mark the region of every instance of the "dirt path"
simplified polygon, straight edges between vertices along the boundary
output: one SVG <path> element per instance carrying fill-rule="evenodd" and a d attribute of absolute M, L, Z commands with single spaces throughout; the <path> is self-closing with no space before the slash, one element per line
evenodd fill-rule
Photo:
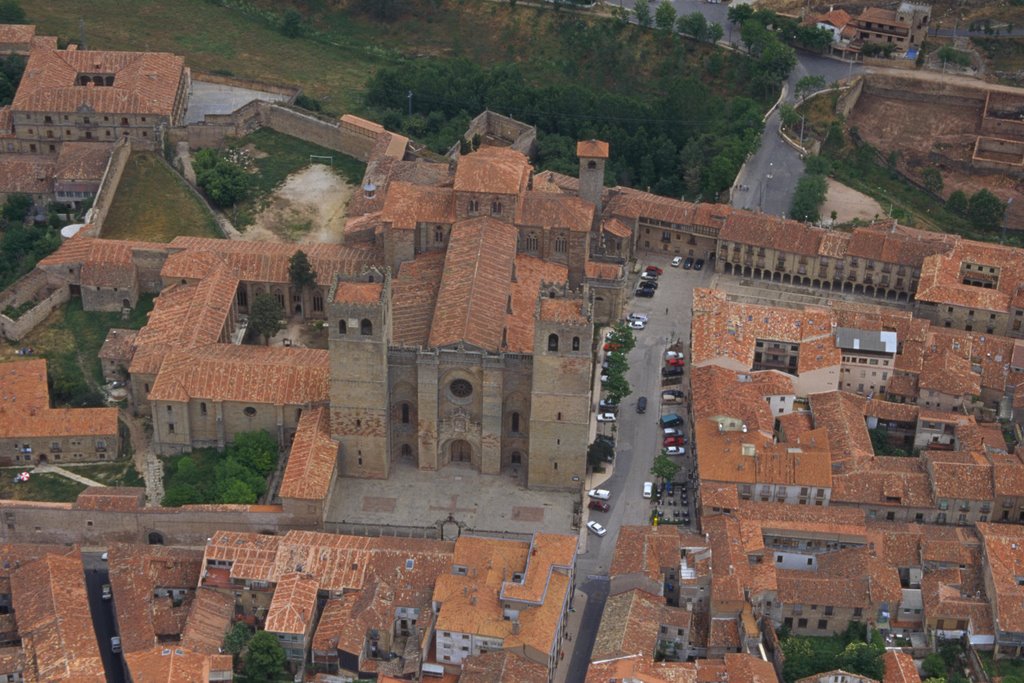
<path fill-rule="evenodd" d="M 833 210 L 837 213 L 836 222 L 841 223 L 849 222 L 856 218 L 864 220 L 871 220 L 877 217 L 881 218 L 886 215 L 884 210 L 878 202 L 866 195 L 834 180 L 828 179 L 828 189 L 825 201 L 821 209 L 820 214 L 825 221 L 829 220 Z"/>
<path fill-rule="evenodd" d="M 354 189 L 326 165 L 314 164 L 291 175 L 270 195 L 268 207 L 257 215 L 254 224 L 245 229 L 240 239 L 255 241 L 340 243 L 346 219 L 346 207 Z"/>

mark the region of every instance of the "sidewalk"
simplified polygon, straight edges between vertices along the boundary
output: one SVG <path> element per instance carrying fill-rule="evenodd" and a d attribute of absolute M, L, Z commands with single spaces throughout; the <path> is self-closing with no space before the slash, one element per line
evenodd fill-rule
<path fill-rule="evenodd" d="M 92 487 L 104 487 L 104 484 L 74 473 L 61 467 L 48 463 L 40 463 L 31 471 L 33 474 L 48 473 L 53 473 L 83 484 Z"/>
<path fill-rule="evenodd" d="M 553 679 L 554 683 L 565 683 L 570 672 L 573 652 L 575 648 L 575 638 L 579 632 L 588 597 L 586 593 L 574 587 L 574 597 L 572 601 L 572 607 L 565 625 L 565 633 L 562 646 L 562 653 L 557 664 Z"/>

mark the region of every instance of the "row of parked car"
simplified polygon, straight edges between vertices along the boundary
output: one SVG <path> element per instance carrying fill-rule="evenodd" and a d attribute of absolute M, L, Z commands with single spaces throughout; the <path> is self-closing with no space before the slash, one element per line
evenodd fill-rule
<path fill-rule="evenodd" d="M 702 258 L 695 259 L 692 257 L 687 257 L 677 256 L 673 258 L 671 263 L 672 267 L 679 267 L 680 265 L 686 270 L 693 269 L 699 271 L 703 269 L 705 262 Z"/>
<path fill-rule="evenodd" d="M 640 281 L 634 295 L 643 298 L 652 298 L 658 287 L 658 278 L 663 274 L 664 270 L 656 266 L 650 265 L 640 274 Z"/>

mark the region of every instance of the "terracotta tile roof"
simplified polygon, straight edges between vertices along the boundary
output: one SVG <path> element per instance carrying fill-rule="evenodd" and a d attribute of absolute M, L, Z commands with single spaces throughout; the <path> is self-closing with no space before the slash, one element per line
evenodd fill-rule
<path fill-rule="evenodd" d="M 101 437 L 117 440 L 117 408 L 51 408 L 47 382 L 47 362 L 44 358 L 0 363 L 0 438 L 41 437 L 51 436 L 55 438 L 76 436 L 91 437 Z M 107 447 L 114 448 L 116 441 Z"/>
<path fill-rule="evenodd" d="M 929 354 L 921 369 L 918 384 L 920 390 L 933 390 L 941 394 L 956 397 L 978 395 L 981 391 L 981 376 L 973 371 L 972 364 L 969 358 L 965 358 L 952 351 L 944 350 L 937 353 Z"/>
<path fill-rule="evenodd" d="M 339 447 L 330 437 L 330 412 L 328 407 L 320 407 L 304 411 L 299 421 L 283 476 L 279 494 L 280 498 L 287 498 L 324 501 L 328 497 L 336 469 Z"/>
<path fill-rule="evenodd" d="M 1024 465 L 1017 454 L 991 454 L 987 456 L 992 462 L 993 472 L 994 490 L 996 497 L 1013 497 L 1024 496 Z"/>
<path fill-rule="evenodd" d="M 795 412 L 777 416 L 776 420 L 779 426 L 779 437 L 781 441 L 789 442 L 814 428 L 811 412 L 802 411 L 804 412 Z"/>
<path fill-rule="evenodd" d="M 455 195 L 451 188 L 434 187 L 400 181 L 393 181 L 389 185 L 380 220 L 389 221 L 394 229 L 414 229 L 418 223 L 451 224 L 455 221 Z"/>
<path fill-rule="evenodd" d="M 890 402 L 875 398 L 866 401 L 864 412 L 866 416 L 876 417 L 883 420 L 901 422 L 916 422 L 922 410 L 918 406 L 911 404 Z"/>
<path fill-rule="evenodd" d="M 169 257 L 161 272 L 163 278 L 204 278 L 211 270 L 211 261 L 207 255 L 217 255 L 230 266 L 239 280 L 250 282 L 285 284 L 290 282 L 288 271 L 290 258 L 300 249 L 306 254 L 317 276 L 317 285 L 330 288 L 334 281 L 334 274 L 356 275 L 379 261 L 380 252 L 370 249 L 322 243 L 287 244 L 179 236 L 170 243 L 170 247 L 186 249 L 190 255 L 176 258 Z M 204 255 L 193 262 L 196 254 Z"/>
<path fill-rule="evenodd" d="M 180 82 L 189 76 L 183 58 L 169 53 L 71 50 L 54 50 L 35 45 L 29 55 L 25 71 L 12 103 L 12 110 L 31 112 L 67 112 L 90 111 L 98 113 L 173 115 Z M 111 86 L 87 86 L 75 85 L 79 74 L 113 75 L 114 80 Z"/>
<path fill-rule="evenodd" d="M 21 674 L 24 671 L 26 664 L 24 653 L 20 647 L 13 646 L 11 647 L 0 647 L 0 674 L 14 674 L 13 680 L 20 680 L 17 674 Z M 546 681 L 546 675 L 544 680 Z"/>
<path fill-rule="evenodd" d="M 130 288 L 136 283 L 137 277 L 130 246 L 119 242 L 112 243 L 91 250 L 90 258 L 83 262 L 81 272 L 81 285 L 108 288 L 115 287 Z"/>
<path fill-rule="evenodd" d="M 592 660 L 602 660 L 636 654 L 653 657 L 656 650 L 660 627 L 662 610 L 666 607 L 664 599 L 638 589 L 634 589 L 608 597 L 602 615 L 591 655 Z"/>
<path fill-rule="evenodd" d="M 979 456 L 966 453 L 951 452 L 928 451 L 921 455 L 927 462 L 931 474 L 933 491 L 936 498 L 947 498 L 959 500 L 993 501 L 994 495 L 991 466 Z"/>
<path fill-rule="evenodd" d="M 588 260 L 585 265 L 585 273 L 587 278 L 597 280 L 619 280 L 622 276 L 622 266 L 612 263 L 597 262 Z"/>
<path fill-rule="evenodd" d="M 454 180 L 454 191 L 459 192 L 466 192 L 511 195 L 518 195 L 526 189 L 531 170 L 529 162 L 522 153 L 507 147 L 485 146 L 469 154 L 460 156 L 457 165 Z"/>
<path fill-rule="evenodd" d="M 438 251 L 417 255 L 415 259 L 401 264 L 397 277 L 392 280 L 392 341 L 396 346 L 428 347 L 430 330 L 445 262 L 446 253 Z"/>
<path fill-rule="evenodd" d="M 184 627 L 194 589 L 199 581 L 202 568 L 200 552 L 191 549 L 123 544 L 115 544 L 109 550 L 109 563 L 110 581 L 123 649 L 126 653 L 146 651 L 169 638 L 176 640 Z M 187 589 L 187 596 L 183 604 L 175 607 L 170 596 L 157 597 L 157 589 Z"/>
<path fill-rule="evenodd" d="M 1024 528 L 1014 525 L 1000 525 L 988 523 L 979 523 L 976 528 L 983 542 L 985 563 L 984 568 L 994 594 L 989 596 L 992 600 L 996 627 L 1000 633 L 1024 633 L 1024 586 L 1020 586 L 1019 577 L 1024 576 Z"/>
<path fill-rule="evenodd" d="M 768 340 L 799 345 L 797 374 L 829 367 L 839 367 L 842 352 L 835 345 L 832 333 L 833 317 L 828 309 L 807 306 L 802 309 L 781 308 L 728 301 L 724 292 L 718 290 L 694 289 L 691 357 L 694 366 L 716 362 L 722 364 L 736 363 L 745 370 L 753 366 L 757 340 Z"/>
<path fill-rule="evenodd" d="M 641 654 L 632 656 L 600 661 L 592 661 L 587 671 L 585 683 L 607 683 L 611 681 L 642 681 L 646 683 L 701 683 L 707 681 L 729 681 L 725 677 L 724 666 L 719 662 L 721 671 L 715 671 L 715 678 L 698 679 L 698 667 L 710 668 L 708 662 L 714 660 L 699 660 L 695 662 L 655 662 L 652 657 L 646 657 Z M 768 683 L 773 679 L 750 679 L 732 678 L 737 683 L 741 680 Z"/>
<path fill-rule="evenodd" d="M 125 658 L 132 680 L 147 683 L 206 683 L 212 680 L 229 680 L 232 670 L 232 656 L 228 654 L 201 654 L 177 647 L 158 645 L 147 651 L 128 653 Z"/>
<path fill-rule="evenodd" d="M 757 213 L 736 211 L 732 213 L 719 234 L 719 239 L 723 241 L 767 247 L 788 253 L 795 253 L 808 256 L 818 256 L 822 238 L 826 231 L 794 220 L 788 220 Z"/>
<path fill-rule="evenodd" d="M 616 187 L 611 193 L 610 199 L 605 206 L 605 215 L 635 220 L 642 219 L 664 222 L 679 226 L 697 226 L 707 228 L 717 234 L 732 215 L 742 213 L 726 205 L 718 204 L 695 204 L 622 187 Z"/>
<path fill-rule="evenodd" d="M 0 43 L 9 44 L 23 43 L 27 46 L 35 36 L 36 26 L 28 24 L 0 24 Z"/>
<path fill-rule="evenodd" d="M 741 648 L 742 644 L 739 632 L 739 625 L 736 618 L 711 618 L 708 636 L 708 647 L 713 648 L 723 648 L 729 650 L 737 650 Z"/>
<path fill-rule="evenodd" d="M 100 181 L 104 172 L 112 150 L 112 145 L 105 143 L 63 142 L 58 155 L 55 171 L 55 178 L 59 181 Z"/>
<path fill-rule="evenodd" d="M 1018 286 L 1024 279 L 1024 265 L 1016 248 L 963 240 L 959 240 L 953 249 L 946 253 L 929 256 L 922 265 L 920 279 L 915 298 L 920 301 L 959 306 L 985 311 L 1008 312 L 1011 297 L 1016 295 Z M 961 271 L 969 265 L 982 267 L 964 272 L 974 279 L 991 279 L 992 288 L 963 284 L 964 275 Z M 996 273 L 988 273 L 991 268 Z"/>
<path fill-rule="evenodd" d="M 908 654 L 898 650 L 891 650 L 887 649 L 883 656 L 884 675 L 881 683 L 921 683 L 921 678 L 916 668 L 913 658 Z"/>
<path fill-rule="evenodd" d="M 88 237 L 81 232 L 61 244 L 59 248 L 39 262 L 39 266 L 65 266 L 82 265 L 88 261 L 107 262 L 122 264 L 130 263 L 132 253 L 139 251 L 151 251 L 166 253 L 169 245 L 161 243 L 126 240 L 110 240 Z M 125 248 L 130 249 L 126 255 Z"/>
<path fill-rule="evenodd" d="M 25 658 L 30 664 L 24 672 L 26 683 L 65 681 L 103 683 L 106 679 L 92 622 L 86 591 L 84 569 L 78 551 L 68 555 L 49 554 L 14 571 L 11 576 L 12 601 Z"/>
<path fill-rule="evenodd" d="M 610 576 L 615 577 L 633 574 L 641 574 L 661 584 L 666 569 L 676 569 L 680 562 L 680 548 L 703 548 L 706 544 L 702 536 L 684 533 L 677 526 L 663 526 L 655 527 L 645 526 L 624 526 L 620 528 L 611 565 Z"/>
<path fill-rule="evenodd" d="M 128 512 L 135 511 L 143 507 L 145 503 L 145 487 L 118 487 L 90 486 L 80 493 L 74 504 L 75 509 L 84 510 L 113 511 Z"/>
<path fill-rule="evenodd" d="M 858 674 L 853 674 L 841 669 L 835 669 L 830 671 L 814 674 L 797 680 L 793 683 L 825 683 L 838 680 L 844 683 L 880 683 L 877 679 L 872 678 Z"/>
<path fill-rule="evenodd" d="M 187 401 L 193 398 L 221 401 L 305 406 L 328 400 L 329 367 L 327 350 L 316 349 L 212 344 L 203 347 L 172 351 L 166 356 L 149 396 L 150 401 Z"/>
<path fill-rule="evenodd" d="M 837 28 L 842 29 L 851 19 L 851 17 L 845 10 L 840 9 L 836 10 L 832 10 L 826 13 L 821 14 L 816 17 L 816 22 L 829 24 Z"/>
<path fill-rule="evenodd" d="M 972 635 L 994 635 L 993 615 L 991 606 L 984 594 L 984 587 L 974 569 L 962 570 L 953 568 L 934 570 L 924 574 L 921 581 L 921 590 L 924 606 L 924 614 L 928 623 L 938 619 L 967 621 Z"/>
<path fill-rule="evenodd" d="M 833 489 L 832 498 L 834 502 L 867 505 L 897 506 L 917 508 L 933 508 L 935 504 L 927 471 L 918 458 L 894 457 L 870 457 L 847 463 L 842 472 L 833 474 Z"/>
<path fill-rule="evenodd" d="M 589 232 L 593 223 L 595 208 L 592 204 L 576 197 L 556 195 L 546 192 L 528 191 L 520 195 L 520 203 L 516 218 L 516 224 L 521 226 L 562 229 L 578 232 Z"/>
<path fill-rule="evenodd" d="M 633 231 L 631 227 L 619 219 L 614 217 L 602 220 L 602 230 L 618 238 L 626 239 L 632 237 Z"/>
<path fill-rule="evenodd" d="M 356 282 L 340 281 L 337 286 L 334 298 L 334 303 L 343 303 L 361 305 L 372 305 L 380 302 L 383 291 L 383 283 L 377 282 Z"/>
<path fill-rule="evenodd" d="M 818 255 L 833 258 L 844 258 L 846 254 L 851 237 L 849 233 L 833 231 L 827 231 L 821 238 L 819 246 Z"/>
<path fill-rule="evenodd" d="M 698 470 L 701 481 L 771 484 L 823 487 L 832 487 L 831 461 L 827 435 L 824 429 L 815 429 L 800 436 L 795 443 L 775 444 L 771 438 L 758 433 L 726 430 L 720 432 L 718 423 L 711 420 L 699 420 L 696 424 L 695 441 L 701 445 L 698 457 Z"/>
<path fill-rule="evenodd" d="M 437 578 L 432 601 L 440 605 L 436 629 L 472 634 L 501 639 L 505 649 L 531 647 L 542 653 L 550 653 L 554 646 L 557 628 L 565 602 L 571 589 L 568 572 L 575 559 L 575 537 L 537 533 L 532 544 L 515 541 L 462 535 L 456 542 L 453 564 L 467 567 L 467 574 L 443 574 Z M 512 621 L 504 619 L 502 603 L 511 599 L 531 605 L 520 612 L 518 633 L 514 632 Z M 525 572 L 524 583 L 520 586 L 509 580 L 510 572 Z"/>
<path fill-rule="evenodd" d="M 925 259 L 931 255 L 948 251 L 959 238 L 938 233 L 899 226 L 895 221 L 887 220 L 854 230 L 847 252 L 848 256 L 856 257 L 920 269 Z"/>
<path fill-rule="evenodd" d="M 181 646 L 194 652 L 211 655 L 219 654 L 226 634 L 231 627 L 235 607 L 233 598 L 230 594 L 204 587 L 196 589 L 181 638 Z"/>
<path fill-rule="evenodd" d="M 576 151 L 577 157 L 584 158 L 609 158 L 609 145 L 607 142 L 594 139 L 578 141 Z"/>
<path fill-rule="evenodd" d="M 138 334 L 138 330 L 115 328 L 111 328 L 108 332 L 107 336 L 98 354 L 99 358 L 105 360 L 121 360 L 130 361 Z"/>
<path fill-rule="evenodd" d="M 135 343 L 136 348 L 129 369 L 129 373 L 155 375 L 159 370 L 166 354 L 173 349 L 194 349 L 205 344 L 213 344 L 221 339 L 231 314 L 239 282 L 222 268 L 214 275 L 206 278 L 194 285 L 173 285 L 162 290 L 161 294 L 155 301 L 146 326 L 139 331 Z"/>
<path fill-rule="evenodd" d="M 741 381 L 741 377 L 751 378 L 751 374 L 739 373 L 717 365 L 706 365 L 692 367 L 692 409 L 695 419 L 714 418 L 729 418 L 736 419 L 747 425 L 749 430 L 771 434 L 774 427 L 774 419 L 767 401 L 752 381 Z"/>
<path fill-rule="evenodd" d="M 839 459 L 868 457 L 874 454 L 873 448 L 864 418 L 866 399 L 857 395 L 840 391 L 832 391 L 812 394 L 808 397 L 815 427 L 826 429 L 833 459 Z"/>
<path fill-rule="evenodd" d="M 872 7 L 866 7 L 855 21 L 861 24 L 873 23 L 894 26 L 906 26 L 901 22 L 897 22 L 897 15 L 894 10 Z"/>
<path fill-rule="evenodd" d="M 506 650 L 501 650 L 469 657 L 463 660 L 459 683 L 548 683 L 548 674 L 546 667 L 528 659 L 517 652 Z"/>
<path fill-rule="evenodd" d="M 542 298 L 540 302 L 540 319 L 544 321 L 552 321 L 566 324 L 585 325 L 591 322 L 583 309 L 583 302 L 579 299 L 558 299 Z"/>
<path fill-rule="evenodd" d="M 266 617 L 265 630 L 280 634 L 302 635 L 311 629 L 311 624 L 315 617 L 316 603 L 319 584 L 316 578 L 310 575 L 293 572 L 280 576 L 275 587 L 273 597 Z"/>
<path fill-rule="evenodd" d="M 56 167 L 56 162 L 50 157 L 22 154 L 1 154 L 0 159 L 0 193 L 50 194 L 53 190 L 53 180 Z"/>
<path fill-rule="evenodd" d="M 488 217 L 459 222 L 453 227 L 445 260 L 445 266 L 437 297 L 429 342 L 431 347 L 441 347 L 463 342 L 488 351 L 496 352 L 502 349 L 503 332 L 516 252 L 518 232 L 514 227 Z"/>

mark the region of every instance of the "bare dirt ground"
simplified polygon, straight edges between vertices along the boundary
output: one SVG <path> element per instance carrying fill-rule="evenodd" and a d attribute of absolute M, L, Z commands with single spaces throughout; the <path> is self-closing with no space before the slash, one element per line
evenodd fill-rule
<path fill-rule="evenodd" d="M 346 220 L 346 208 L 354 188 L 326 165 L 313 164 L 289 176 L 271 195 L 266 208 L 257 215 L 253 224 L 245 229 L 241 239 L 256 241 L 339 243 Z"/>
<path fill-rule="evenodd" d="M 866 195 L 834 180 L 829 178 L 826 199 L 821 209 L 820 213 L 823 219 L 828 219 L 833 211 L 837 213 L 836 222 L 841 223 L 849 222 L 855 219 L 872 220 L 876 217 L 885 217 L 885 211 L 878 202 Z"/>

